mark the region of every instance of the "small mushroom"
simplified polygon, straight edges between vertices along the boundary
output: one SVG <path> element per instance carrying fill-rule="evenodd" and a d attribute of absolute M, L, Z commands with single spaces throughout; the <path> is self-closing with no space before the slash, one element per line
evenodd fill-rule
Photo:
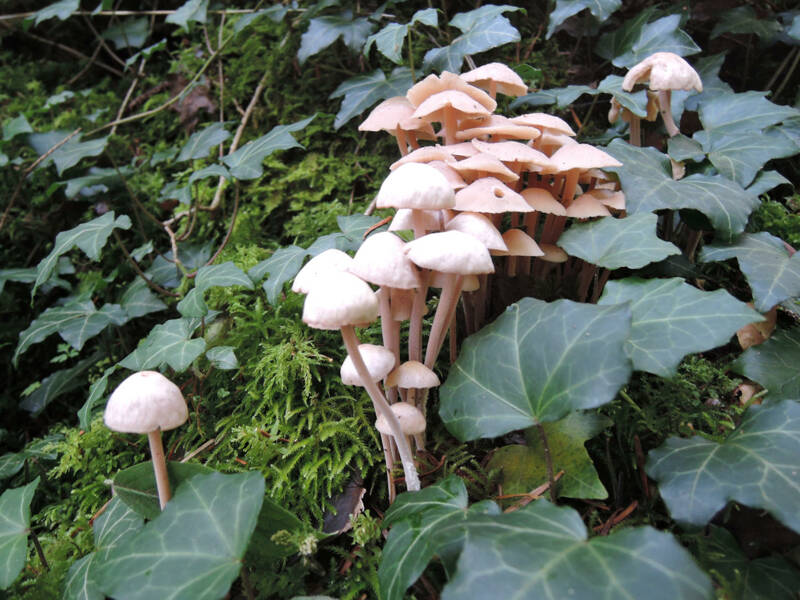
<path fill-rule="evenodd" d="M 109 399 L 104 414 L 104 422 L 111 430 L 126 433 L 135 433 L 148 435 L 160 506 L 163 510 L 171 495 L 161 435 L 161 431 L 171 430 L 180 426 L 188 419 L 188 409 L 180 389 L 160 373 L 153 371 L 140 371 L 126 378 L 115 390 Z"/>

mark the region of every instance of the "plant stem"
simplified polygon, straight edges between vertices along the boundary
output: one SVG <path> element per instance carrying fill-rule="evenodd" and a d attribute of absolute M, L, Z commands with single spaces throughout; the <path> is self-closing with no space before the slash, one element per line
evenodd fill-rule
<path fill-rule="evenodd" d="M 555 488 L 555 479 L 551 453 L 546 433 L 542 424 L 538 423 L 536 426 L 541 437 L 549 484 L 549 493 L 551 502 L 555 504 L 557 500 Z"/>
<path fill-rule="evenodd" d="M 29 533 L 35 547 L 37 553 L 42 564 L 46 571 L 49 571 L 50 569 L 49 565 L 46 559 L 41 545 L 39 541 L 38 537 L 33 530 L 30 530 Z"/>

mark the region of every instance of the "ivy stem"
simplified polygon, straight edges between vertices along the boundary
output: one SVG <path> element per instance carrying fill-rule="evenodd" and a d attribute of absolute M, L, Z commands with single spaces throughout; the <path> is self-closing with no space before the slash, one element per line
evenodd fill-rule
<path fill-rule="evenodd" d="M 555 504 L 557 500 L 555 488 L 555 479 L 551 453 L 545 429 L 541 423 L 537 423 L 536 427 L 537 427 L 541 438 L 549 483 L 549 493 L 551 502 Z"/>
<path fill-rule="evenodd" d="M 38 537 L 33 530 L 30 530 L 29 533 L 41 562 L 46 571 L 49 571 L 50 569 L 49 565 L 46 559 L 41 545 L 39 541 Z"/>

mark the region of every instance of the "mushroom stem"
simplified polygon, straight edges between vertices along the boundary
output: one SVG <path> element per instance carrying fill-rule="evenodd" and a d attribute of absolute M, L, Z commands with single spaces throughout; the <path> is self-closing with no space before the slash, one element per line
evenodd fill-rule
<path fill-rule="evenodd" d="M 396 496 L 396 490 L 392 473 L 394 465 L 394 460 L 392 455 L 391 440 L 390 436 L 381 433 L 381 441 L 385 458 L 386 466 L 388 497 L 389 503 L 392 504 Z"/>
<path fill-rule="evenodd" d="M 429 369 L 433 369 L 444 339 L 446 331 L 452 320 L 460 295 L 463 283 L 463 275 L 455 273 L 448 273 L 446 277 L 429 336 L 424 363 Z"/>
<path fill-rule="evenodd" d="M 346 349 L 363 384 L 372 401 L 377 414 L 382 415 L 389 425 L 393 435 L 400 457 L 405 475 L 406 488 L 410 491 L 416 491 L 420 490 L 420 484 L 410 448 L 396 416 L 390 407 L 376 383 L 372 378 L 364 362 L 359 350 L 359 341 L 352 325 L 344 325 L 340 329 Z"/>
<path fill-rule="evenodd" d="M 157 430 L 147 434 L 149 443 L 159 500 L 161 510 L 164 510 L 166 504 L 171 497 L 171 491 L 167 472 L 165 456 L 162 442 L 161 431 Z"/>
<path fill-rule="evenodd" d="M 402 156 L 408 155 L 408 149 L 406 137 L 404 130 L 398 126 L 395 130 L 395 137 L 397 142 L 398 148 Z"/>
<path fill-rule="evenodd" d="M 443 108 L 444 114 L 444 121 L 443 125 L 444 127 L 445 141 L 447 145 L 458 143 L 457 142 L 456 134 L 457 130 L 457 116 L 456 111 L 448 107 Z"/>
<path fill-rule="evenodd" d="M 429 271 L 425 269 L 420 269 L 420 276 L 421 285 L 415 291 L 409 327 L 408 352 L 409 360 L 413 360 L 420 361 L 422 349 L 422 320 L 425 307 L 427 293 L 428 289 Z"/>
<path fill-rule="evenodd" d="M 395 357 L 395 365 L 400 365 L 399 354 L 399 349 L 394 339 L 395 322 L 391 312 L 390 301 L 390 288 L 381 285 L 378 294 L 383 344 L 387 348 L 392 351 Z M 397 398 L 397 389 L 393 387 L 387 390 L 388 402 L 393 403 Z M 386 387 L 385 378 L 384 380 L 384 387 Z"/>
<path fill-rule="evenodd" d="M 641 146 L 641 121 L 639 117 L 635 115 L 631 114 L 630 126 L 629 131 L 629 143 L 634 146 L 639 147 Z"/>
<path fill-rule="evenodd" d="M 674 121 L 671 110 L 671 90 L 662 90 L 658 92 L 658 99 L 659 111 L 669 136 L 672 137 L 679 134 L 680 130 Z"/>

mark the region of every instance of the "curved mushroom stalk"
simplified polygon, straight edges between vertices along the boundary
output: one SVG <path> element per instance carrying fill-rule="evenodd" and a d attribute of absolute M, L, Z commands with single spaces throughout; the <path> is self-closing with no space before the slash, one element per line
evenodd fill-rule
<path fill-rule="evenodd" d="M 680 131 L 673 118 L 671 107 L 671 90 L 660 90 L 658 93 L 658 99 L 659 111 L 669 136 L 673 137 L 679 134 Z"/>
<path fill-rule="evenodd" d="M 166 465 L 166 460 L 162 442 L 161 429 L 147 433 L 153 465 L 160 507 L 163 512 L 167 502 L 171 499 L 171 490 Z"/>
<path fill-rule="evenodd" d="M 370 375 L 359 350 L 359 342 L 352 325 L 343 325 L 340 329 L 345 346 L 356 370 L 373 403 L 377 414 L 385 418 L 393 434 L 405 475 L 406 486 L 409 491 L 419 491 L 420 483 L 409 445 L 396 417 L 377 385 Z"/>
<path fill-rule="evenodd" d="M 429 336 L 426 349 L 424 365 L 428 368 L 432 369 L 438 357 L 445 335 L 454 315 L 462 289 L 464 276 L 457 273 L 446 273 L 446 277 Z"/>

